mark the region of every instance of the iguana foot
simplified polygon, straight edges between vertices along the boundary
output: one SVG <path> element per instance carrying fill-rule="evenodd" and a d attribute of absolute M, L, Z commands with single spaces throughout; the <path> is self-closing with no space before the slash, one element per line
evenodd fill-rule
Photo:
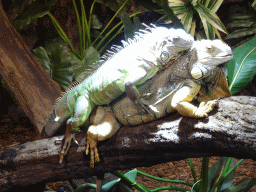
<path fill-rule="evenodd" d="M 95 125 L 91 125 L 88 130 L 87 133 L 87 141 L 86 154 L 87 156 L 90 152 L 90 167 L 93 168 L 94 168 L 94 164 L 100 161 L 100 160 L 97 147 L 98 139 L 98 135 L 97 130 Z"/>
<path fill-rule="evenodd" d="M 217 100 L 213 100 L 211 101 L 206 102 L 208 103 L 202 102 L 201 102 L 195 113 L 195 116 L 200 118 L 207 117 L 209 112 L 211 112 L 213 109 L 218 103 L 218 101 Z"/>
<path fill-rule="evenodd" d="M 72 140 L 74 140 L 74 141 L 78 146 L 78 143 L 76 139 L 75 138 L 75 133 L 72 133 L 67 127 L 64 138 L 65 139 L 63 147 L 60 155 L 60 159 L 59 163 L 62 163 L 63 161 L 64 156 L 66 155 L 69 150 L 69 149 L 71 145 Z"/>

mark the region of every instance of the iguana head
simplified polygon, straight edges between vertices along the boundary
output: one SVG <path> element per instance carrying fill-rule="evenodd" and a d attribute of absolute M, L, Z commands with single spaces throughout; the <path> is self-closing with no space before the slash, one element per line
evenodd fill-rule
<path fill-rule="evenodd" d="M 197 50 L 197 58 L 200 63 L 210 65 L 218 65 L 226 62 L 232 59 L 233 56 L 231 48 L 225 43 L 220 40 L 203 40 L 199 41 L 195 41 L 193 45 L 192 49 L 196 48 Z"/>
<path fill-rule="evenodd" d="M 192 66 L 191 67 L 190 72 L 193 78 L 195 79 L 199 79 L 206 76 L 211 73 L 212 70 L 218 65 L 223 64 L 227 62 L 232 59 L 233 56 L 231 48 L 225 43 L 220 40 L 203 40 L 199 41 L 195 41 L 192 48 L 191 49 L 196 55 L 196 60 L 197 62 Z"/>
<path fill-rule="evenodd" d="M 231 94 L 229 89 L 227 80 L 225 74 L 225 68 L 223 64 L 231 60 L 233 56 L 231 48 L 226 44 L 220 40 L 204 40 L 200 41 L 195 41 L 191 49 L 192 55 L 195 54 L 195 63 L 192 62 L 190 68 L 190 74 L 196 81 L 202 85 L 199 94 L 198 101 L 202 102 L 203 101 L 207 101 L 219 98 L 225 96 L 230 96 Z"/>
<path fill-rule="evenodd" d="M 153 49 L 154 54 L 160 66 L 163 66 L 170 61 L 170 59 L 176 56 L 181 52 L 187 50 L 191 48 L 194 42 L 194 40 L 192 36 L 181 29 L 176 29 L 170 28 L 172 29 L 162 28 L 160 27 L 153 30 L 155 31 L 151 33 L 154 34 L 154 37 L 151 37 L 157 39 L 156 43 Z"/>

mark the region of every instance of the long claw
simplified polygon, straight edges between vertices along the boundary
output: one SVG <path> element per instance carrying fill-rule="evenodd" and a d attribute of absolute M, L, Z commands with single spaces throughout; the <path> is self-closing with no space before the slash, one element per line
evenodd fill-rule
<path fill-rule="evenodd" d="M 70 148 L 72 140 L 74 140 L 74 141 L 78 146 L 78 143 L 75 137 L 75 133 L 71 133 L 67 130 L 66 129 L 65 138 L 64 136 L 65 140 L 62 148 L 62 150 L 60 154 L 60 158 L 59 163 L 62 163 L 65 155 L 66 155 Z"/>
<path fill-rule="evenodd" d="M 96 126 L 92 125 L 93 126 L 90 126 L 87 132 L 87 142 L 86 151 L 86 155 L 90 154 L 90 167 L 93 168 L 94 168 L 94 164 L 100 161 L 100 160 L 97 148 L 98 137 L 97 130 Z"/>

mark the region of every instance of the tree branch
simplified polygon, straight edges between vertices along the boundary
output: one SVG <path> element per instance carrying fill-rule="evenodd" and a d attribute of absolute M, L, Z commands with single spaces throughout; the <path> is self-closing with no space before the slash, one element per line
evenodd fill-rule
<path fill-rule="evenodd" d="M 101 172 L 109 172 L 113 170 L 128 169 L 143 166 L 149 166 L 160 163 L 184 159 L 184 158 L 216 155 L 217 156 L 231 156 L 239 158 L 247 158 L 256 160 L 256 97 L 247 97 L 232 97 L 221 99 L 217 108 L 212 111 L 208 118 L 198 119 L 183 117 L 177 113 L 172 114 L 168 117 L 146 124 L 135 127 L 122 127 L 115 136 L 99 144 L 99 151 L 101 162 L 95 165 L 95 169 L 89 168 L 89 157 L 84 154 L 86 141 L 85 137 L 86 133 L 77 134 L 78 146 L 73 143 L 63 165 L 58 163 L 61 146 L 62 136 L 30 142 L 10 148 L 0 152 L 0 188 L 6 190 L 14 187 L 31 184 L 43 181 L 44 182 L 81 178 Z"/>
<path fill-rule="evenodd" d="M 15 98 L 19 103 L 24 111 L 38 131 L 41 132 L 43 126 L 56 99 L 56 98 L 60 96 L 61 90 L 58 84 L 50 78 L 45 71 L 39 62 L 38 62 L 21 37 L 11 24 L 4 11 L 0 1 L 0 62 L 0 74 L 3 79 L 8 86 Z"/>

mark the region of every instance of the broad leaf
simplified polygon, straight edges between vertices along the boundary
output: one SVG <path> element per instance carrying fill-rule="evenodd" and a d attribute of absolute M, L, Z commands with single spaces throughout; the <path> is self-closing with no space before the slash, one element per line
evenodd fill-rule
<path fill-rule="evenodd" d="M 218 16 L 212 11 L 204 6 L 200 4 L 197 4 L 194 8 L 196 9 L 199 14 L 199 15 L 201 19 L 203 18 L 207 20 L 207 22 L 209 22 L 212 26 L 225 33 L 227 33 L 227 31 L 225 27 L 221 21 L 220 20 Z"/>
<path fill-rule="evenodd" d="M 165 13 L 172 21 L 175 26 L 179 28 L 184 29 L 184 27 L 180 20 L 177 17 L 174 13 L 172 9 L 169 7 L 168 2 L 167 0 L 161 0 L 161 4 L 163 9 Z"/>
<path fill-rule="evenodd" d="M 12 24 L 16 29 L 21 29 L 25 26 L 32 22 L 35 19 L 39 17 L 41 17 L 48 13 L 50 9 L 50 6 L 54 4 L 55 0 L 54 0 L 51 2 L 50 0 L 48 4 L 43 4 L 38 1 L 34 1 L 30 4 L 26 6 L 22 12 L 16 17 Z"/>
<path fill-rule="evenodd" d="M 256 33 L 256 27 L 254 28 L 244 28 L 236 30 L 228 35 L 228 36 L 225 37 L 225 39 L 237 38 L 246 36 L 251 35 Z"/>
<path fill-rule="evenodd" d="M 189 9 L 187 12 L 185 12 L 181 20 L 182 24 L 183 23 L 185 31 L 190 32 L 191 32 L 192 25 L 193 19 L 193 11 Z"/>
<path fill-rule="evenodd" d="M 112 189 L 110 188 L 116 187 L 117 191 L 127 192 L 131 192 L 131 189 L 127 186 L 120 182 L 121 180 L 119 177 L 118 179 L 111 181 L 107 183 L 102 186 L 102 191 L 109 191 L 111 189 L 112 192 Z M 127 177 L 133 181 L 135 181 L 135 180 L 137 176 L 137 169 L 134 169 L 124 174 Z"/>
<path fill-rule="evenodd" d="M 214 12 L 216 12 L 219 8 L 223 2 L 223 0 L 211 0 L 208 6 L 205 5 L 205 6 Z"/>
<path fill-rule="evenodd" d="M 223 192 L 245 192 L 249 191 L 252 187 L 256 185 L 256 179 L 253 179 L 245 178 L 243 179 L 234 186 L 231 187 L 222 191 Z"/>
<path fill-rule="evenodd" d="M 145 28 L 141 23 L 138 18 L 137 16 L 133 17 L 133 23 L 132 21 L 127 13 L 124 12 L 120 14 L 122 22 L 123 22 L 124 30 L 125 39 L 127 40 L 129 39 L 133 39 L 133 38 L 135 34 L 135 32 L 137 32 L 140 30 L 138 29 L 143 29 Z"/>
<path fill-rule="evenodd" d="M 229 85 L 232 94 L 234 94 L 240 91 L 252 80 L 256 73 L 256 37 L 254 37 L 254 38 L 237 48 L 233 51 L 233 59 L 227 63 L 226 67 L 228 76 Z"/>
<path fill-rule="evenodd" d="M 45 69 L 52 79 L 56 81 L 60 86 L 62 90 L 66 90 L 68 87 L 72 82 L 73 71 L 71 65 L 71 58 L 70 54 L 67 50 L 67 48 L 59 43 L 55 42 L 56 43 L 49 43 L 43 48 L 44 47 L 39 47 L 33 50 L 35 56 L 41 64 Z"/>
<path fill-rule="evenodd" d="M 125 174 L 125 176 L 129 178 L 134 181 L 135 181 L 135 180 L 137 176 L 137 169 L 134 169 L 130 171 Z M 132 191 L 129 187 L 122 183 L 120 183 L 120 191 L 125 192 L 131 192 Z"/>
<path fill-rule="evenodd" d="M 124 32 L 125 38 L 126 40 L 131 39 L 133 39 L 134 35 L 133 24 L 128 14 L 124 12 L 123 11 L 120 15 L 122 22 L 124 26 Z"/>
<path fill-rule="evenodd" d="M 225 168 L 228 158 L 226 157 L 220 157 L 218 161 L 211 167 L 208 173 L 208 190 L 206 191 L 209 191 L 221 177 Z M 222 181 L 221 186 L 221 188 L 219 189 L 223 190 L 228 188 L 232 186 L 234 177 L 235 177 L 235 171 L 233 171 Z M 229 168 L 227 171 L 235 165 L 235 163 L 233 159 L 232 160 L 230 164 Z"/>
<path fill-rule="evenodd" d="M 80 74 L 86 71 L 88 71 L 88 73 L 90 73 L 95 69 L 93 68 L 97 68 L 97 61 L 99 61 L 100 57 L 100 55 L 98 51 L 93 47 L 91 46 L 85 50 L 85 52 L 83 60 L 80 60 L 74 55 L 71 56 L 72 60 L 73 61 L 71 61 L 74 74 L 74 79 L 77 79 Z"/>

